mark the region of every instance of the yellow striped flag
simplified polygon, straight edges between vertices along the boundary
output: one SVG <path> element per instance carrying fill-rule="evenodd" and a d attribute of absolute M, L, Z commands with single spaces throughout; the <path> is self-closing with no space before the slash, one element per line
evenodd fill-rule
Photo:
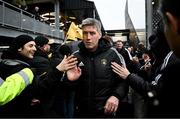
<path fill-rule="evenodd" d="M 72 22 L 66 35 L 66 41 L 68 39 L 76 41 L 79 40 L 76 38 L 82 39 L 82 30 L 77 26 L 76 26 L 74 22 Z"/>

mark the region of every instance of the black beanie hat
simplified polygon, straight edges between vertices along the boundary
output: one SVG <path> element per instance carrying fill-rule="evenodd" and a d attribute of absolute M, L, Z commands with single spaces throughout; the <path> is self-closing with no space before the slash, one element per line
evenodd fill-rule
<path fill-rule="evenodd" d="M 31 41 L 35 41 L 34 40 L 31 36 L 27 35 L 20 35 L 18 36 L 13 40 L 11 46 L 10 44 L 10 49 L 16 51 L 20 48 L 22 47 L 27 43 Z"/>
<path fill-rule="evenodd" d="M 43 36 L 37 36 L 35 39 L 36 46 L 40 46 L 41 47 L 46 44 L 48 44 L 49 40 L 45 37 Z"/>

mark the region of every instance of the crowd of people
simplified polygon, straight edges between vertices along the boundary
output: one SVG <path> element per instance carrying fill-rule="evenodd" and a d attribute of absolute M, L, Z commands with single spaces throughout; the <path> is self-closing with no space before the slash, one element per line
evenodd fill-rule
<path fill-rule="evenodd" d="M 110 37 L 106 36 L 102 36 L 101 29 L 101 23 L 97 20 L 93 18 L 87 18 L 82 21 L 83 41 L 71 41 L 76 43 L 61 44 L 55 49 L 51 47 L 54 45 L 47 37 L 41 35 L 34 38 L 29 35 L 20 35 L 16 37 L 10 45 L 9 49 L 3 52 L 1 57 L 0 64 L 0 117 L 51 117 L 74 118 L 122 118 L 127 117 L 131 118 L 164 117 L 180 117 L 179 102 L 179 97 L 177 93 L 179 85 L 178 74 L 179 74 L 180 54 L 178 43 L 180 39 L 179 26 L 179 13 L 178 0 L 161 0 L 161 6 L 162 18 L 160 25 L 149 38 L 150 49 L 145 48 L 143 43 L 140 42 L 136 51 L 132 46 L 126 47 L 121 39 L 114 43 Z"/>

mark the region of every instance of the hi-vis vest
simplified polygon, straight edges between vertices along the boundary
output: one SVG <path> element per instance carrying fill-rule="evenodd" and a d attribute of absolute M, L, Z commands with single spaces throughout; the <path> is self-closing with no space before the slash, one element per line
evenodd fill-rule
<path fill-rule="evenodd" d="M 33 72 L 28 68 L 24 68 L 24 69 L 6 78 L 6 80 L 2 80 L 4 79 L 0 78 L 0 106 L 5 104 L 12 100 L 13 99 L 23 91 L 27 85 L 31 84 L 34 77 Z"/>

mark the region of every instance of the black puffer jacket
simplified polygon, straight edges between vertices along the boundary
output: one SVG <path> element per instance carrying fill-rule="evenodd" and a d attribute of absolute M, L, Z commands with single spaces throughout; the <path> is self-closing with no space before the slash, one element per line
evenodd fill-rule
<path fill-rule="evenodd" d="M 78 106 L 80 110 L 86 110 L 86 112 L 90 112 L 94 111 L 95 112 L 99 110 L 103 110 L 106 102 L 109 97 L 112 96 L 116 96 L 121 102 L 126 95 L 128 90 L 128 86 L 125 81 L 120 79 L 112 70 L 111 66 L 111 62 L 115 61 L 116 62 L 120 64 L 122 64 L 120 55 L 119 54 L 115 49 L 111 48 L 110 44 L 104 39 L 100 39 L 99 42 L 98 49 L 94 52 L 88 52 L 88 51 L 85 47 L 83 42 L 82 41 L 79 45 L 80 50 L 74 53 L 74 55 L 78 58 L 79 64 L 82 70 L 82 76 L 77 80 L 78 84 L 77 89 L 78 87 L 77 94 L 78 98 L 77 100 Z M 82 65 L 80 64 L 84 64 L 84 66 Z"/>
<path fill-rule="evenodd" d="M 33 80 L 32 84 L 25 88 L 19 96 L 18 96 L 10 102 L 5 105 L 0 107 L 0 117 L 31 117 L 35 116 L 36 118 L 36 115 L 33 115 L 31 111 L 31 100 L 35 97 L 39 98 L 37 99 L 42 99 L 46 98 L 51 91 L 58 83 L 59 82 L 62 75 L 63 74 L 56 69 L 50 69 L 48 73 L 47 77 L 44 78 L 44 80 L 39 80 L 33 79 Z M 20 63 L 19 65 L 11 66 L 9 66 L 1 64 L 0 73 L 0 77 L 3 77 L 3 79 L 8 76 L 14 73 L 19 71 L 24 68 L 27 67 L 31 68 L 30 64 L 31 60 L 25 57 L 24 57 L 18 53 L 16 53 L 12 51 L 6 51 L 8 52 L 4 52 L 2 56 L 2 59 L 6 59 L 17 60 L 24 62 L 25 63 Z"/>

